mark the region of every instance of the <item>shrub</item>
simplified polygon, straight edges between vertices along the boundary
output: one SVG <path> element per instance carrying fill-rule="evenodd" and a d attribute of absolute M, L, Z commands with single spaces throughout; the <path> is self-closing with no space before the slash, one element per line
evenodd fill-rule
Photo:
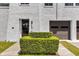
<path fill-rule="evenodd" d="M 34 38 L 47 38 L 53 35 L 52 34 L 51 32 L 31 32 L 29 35 Z"/>
<path fill-rule="evenodd" d="M 48 38 L 33 38 L 29 36 L 24 36 L 26 37 L 22 37 L 20 40 L 20 45 L 21 51 L 23 54 L 32 53 L 56 53 L 58 49 L 59 42 L 59 38 L 58 38 L 54 36 L 52 36 Z"/>

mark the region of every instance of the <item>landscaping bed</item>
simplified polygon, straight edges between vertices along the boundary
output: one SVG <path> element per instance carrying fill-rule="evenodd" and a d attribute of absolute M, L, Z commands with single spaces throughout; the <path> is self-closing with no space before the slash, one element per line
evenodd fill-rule
<path fill-rule="evenodd" d="M 10 42 L 4 41 L 0 41 L 0 53 L 7 49 L 8 48 L 16 42 Z"/>
<path fill-rule="evenodd" d="M 78 48 L 70 43 L 65 41 L 61 41 L 60 43 L 66 48 L 74 54 L 74 55 L 79 56 L 79 48 Z"/>
<path fill-rule="evenodd" d="M 59 38 L 55 36 L 52 36 L 51 33 L 50 33 L 47 35 L 48 34 L 43 32 L 43 34 L 41 34 L 42 32 L 40 34 L 35 32 L 33 32 L 32 34 L 30 33 L 30 35 L 29 36 L 25 36 L 20 39 L 20 48 L 21 48 L 20 54 L 22 55 L 23 54 L 23 55 L 27 55 L 30 54 L 30 55 L 56 55 L 56 53 L 58 49 L 58 46 L 59 46 Z M 33 33 L 35 33 L 33 34 Z M 46 34 L 44 35 L 44 34 Z M 36 34 L 35 34 L 36 33 Z M 32 35 L 33 35 L 33 36 Z M 43 35 L 43 36 L 42 36 Z"/>

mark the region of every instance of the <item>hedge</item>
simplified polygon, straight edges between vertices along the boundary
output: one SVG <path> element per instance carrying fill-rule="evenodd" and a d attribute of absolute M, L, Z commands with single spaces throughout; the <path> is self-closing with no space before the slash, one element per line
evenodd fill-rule
<path fill-rule="evenodd" d="M 33 38 L 30 36 L 26 36 L 24 38 L 23 36 L 20 40 L 20 43 L 21 53 L 25 54 L 30 53 L 56 53 L 58 49 L 59 42 L 59 38 L 54 36 L 47 38 Z"/>
<path fill-rule="evenodd" d="M 30 35 L 29 36 L 33 37 L 34 38 L 47 38 L 53 35 L 52 34 L 51 32 L 32 32 L 28 34 Z"/>

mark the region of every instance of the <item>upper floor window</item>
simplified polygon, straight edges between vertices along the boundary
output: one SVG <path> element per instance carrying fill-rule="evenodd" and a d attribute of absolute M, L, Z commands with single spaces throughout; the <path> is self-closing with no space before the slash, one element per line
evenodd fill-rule
<path fill-rule="evenodd" d="M 0 3 L 0 6 L 9 6 L 9 3 Z"/>
<path fill-rule="evenodd" d="M 21 6 L 29 6 L 29 3 L 21 3 Z"/>
<path fill-rule="evenodd" d="M 65 3 L 65 6 L 73 6 L 73 3 Z"/>
<path fill-rule="evenodd" d="M 53 3 L 46 3 L 43 5 L 48 6 L 53 6 Z"/>
<path fill-rule="evenodd" d="M 79 3 L 75 3 L 75 6 L 79 6 Z"/>

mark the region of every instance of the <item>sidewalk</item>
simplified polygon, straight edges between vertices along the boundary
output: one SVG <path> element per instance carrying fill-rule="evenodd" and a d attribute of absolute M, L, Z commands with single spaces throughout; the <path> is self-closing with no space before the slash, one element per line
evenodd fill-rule
<path fill-rule="evenodd" d="M 7 49 L 3 52 L 0 54 L 0 56 L 17 56 L 19 51 L 20 51 L 19 43 L 15 43 L 14 45 Z"/>

